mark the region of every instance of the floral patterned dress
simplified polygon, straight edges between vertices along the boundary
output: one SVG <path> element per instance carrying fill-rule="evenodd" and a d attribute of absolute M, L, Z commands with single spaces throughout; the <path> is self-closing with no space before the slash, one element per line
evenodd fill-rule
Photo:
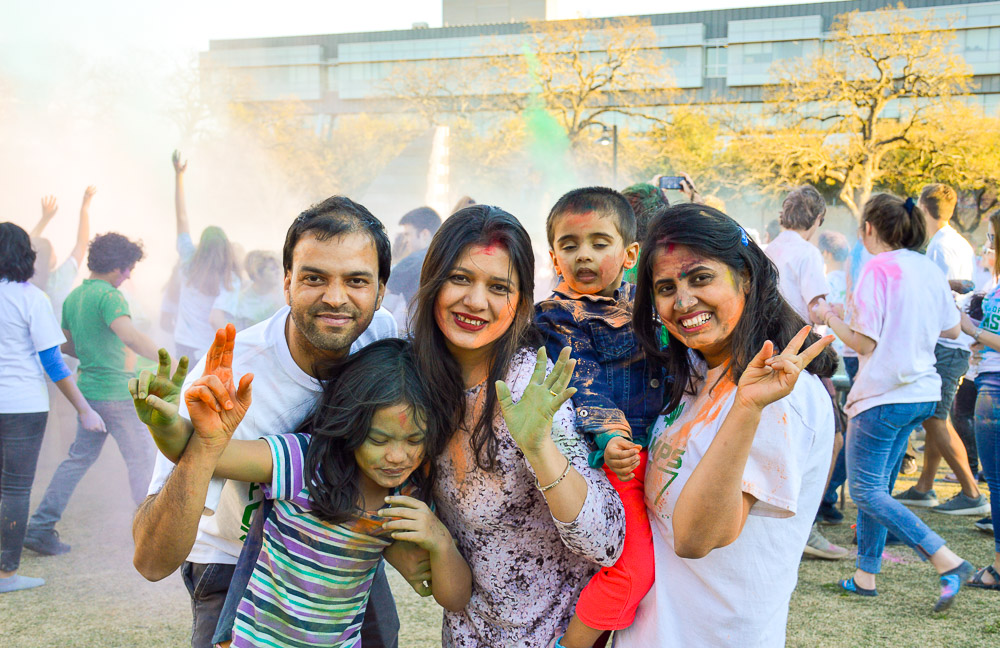
<path fill-rule="evenodd" d="M 544 498 L 535 485 L 535 475 L 512 438 L 499 411 L 493 420 L 493 429 L 499 440 L 496 472 L 486 472 L 476 466 L 467 428 L 457 431 L 439 460 L 434 497 L 439 517 L 453 535 L 473 574 L 471 601 L 461 613 L 445 612 L 442 646 L 452 648 L 545 648 L 554 636 L 566 630 L 580 592 L 600 566 L 613 566 L 621 551 L 626 528 L 622 503 L 602 472 L 587 466 L 589 448 L 576 430 L 572 403 L 567 401 L 554 417 L 553 438 L 560 449 L 586 481 L 588 489 L 584 504 L 576 520 L 566 523 L 553 519 Z M 535 351 L 524 349 L 512 361 L 506 380 L 516 402 L 529 383 L 536 359 Z M 467 391 L 470 413 L 482 395 L 482 384 Z"/>

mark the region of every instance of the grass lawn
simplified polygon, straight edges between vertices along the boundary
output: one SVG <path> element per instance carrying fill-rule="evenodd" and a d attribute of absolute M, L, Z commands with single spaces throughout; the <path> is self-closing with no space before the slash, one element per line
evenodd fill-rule
<path fill-rule="evenodd" d="M 177 572 L 160 583 L 147 583 L 131 566 L 132 548 L 130 526 L 133 505 L 129 497 L 123 463 L 113 442 L 108 443 L 102 456 L 81 483 L 60 526 L 63 540 L 74 546 L 70 554 L 44 558 L 25 550 L 20 573 L 46 578 L 47 585 L 30 591 L 0 595 L 0 644 L 6 648 L 59 648 L 174 647 L 189 645 L 191 617 L 187 594 Z M 813 560 L 802 561 L 798 586 L 791 603 L 788 628 L 788 646 L 890 646 L 894 648 L 917 646 L 981 647 L 1000 644 L 1000 592 L 966 590 L 946 616 L 930 613 L 939 588 L 932 567 L 917 560 L 907 547 L 889 547 L 879 585 L 880 596 L 873 600 L 839 595 L 828 586 L 853 572 L 851 559 L 835 563 Z M 399 645 L 406 648 L 429 648 L 440 645 L 441 613 L 432 600 L 420 598 L 390 569 L 402 627 Z M 992 539 L 972 526 L 973 518 L 918 512 L 958 553 L 980 567 L 992 559 Z M 32 510 L 40 499 L 56 465 L 63 456 L 71 440 L 52 433 L 47 437 L 33 492 Z M 845 525 L 823 528 L 830 540 L 850 547 L 854 506 L 848 501 Z M 957 492 L 957 487 L 939 481 L 935 488 L 941 500 Z M 900 477 L 898 488 L 907 488 L 915 480 Z"/>

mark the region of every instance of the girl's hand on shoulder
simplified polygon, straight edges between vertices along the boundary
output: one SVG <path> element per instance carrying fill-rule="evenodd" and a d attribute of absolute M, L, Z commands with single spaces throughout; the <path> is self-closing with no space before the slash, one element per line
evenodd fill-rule
<path fill-rule="evenodd" d="M 524 454 L 530 456 L 537 453 L 551 437 L 550 431 L 554 416 L 561 406 L 576 393 L 576 388 L 568 388 L 576 363 L 576 359 L 571 359 L 569 346 L 563 349 L 552 371 L 546 377 L 547 359 L 546 351 L 544 347 L 538 350 L 535 368 L 528 385 L 518 402 L 514 403 L 509 387 L 502 381 L 497 381 L 495 386 L 502 414 L 512 437 Z"/>
<path fill-rule="evenodd" d="M 379 515 L 391 519 L 383 523 L 382 528 L 388 531 L 394 540 L 409 542 L 429 552 L 432 556 L 443 554 L 454 542 L 449 531 L 430 509 L 427 504 L 415 498 L 399 495 L 385 497 L 387 507 L 380 510 Z"/>
<path fill-rule="evenodd" d="M 788 395 L 794 387 L 802 370 L 826 348 L 835 338 L 831 335 L 825 336 L 804 350 L 799 352 L 812 327 L 805 326 L 801 329 L 780 354 L 774 355 L 774 346 L 771 341 L 767 341 L 745 370 L 737 386 L 737 402 L 746 407 L 761 410 L 768 405 Z"/>
<path fill-rule="evenodd" d="M 609 440 L 604 450 L 605 463 L 617 476 L 622 481 L 628 481 L 634 478 L 634 470 L 639 466 L 640 460 L 639 455 L 641 446 L 632 442 L 629 438 L 622 436 L 616 436 Z"/>
<path fill-rule="evenodd" d="M 251 404 L 251 384 L 254 374 L 246 374 L 240 380 L 238 387 L 233 384 L 232 362 L 235 333 L 235 327 L 231 323 L 224 329 L 219 329 L 206 357 L 205 371 L 184 394 L 184 397 L 195 433 L 208 448 L 225 447 Z"/>

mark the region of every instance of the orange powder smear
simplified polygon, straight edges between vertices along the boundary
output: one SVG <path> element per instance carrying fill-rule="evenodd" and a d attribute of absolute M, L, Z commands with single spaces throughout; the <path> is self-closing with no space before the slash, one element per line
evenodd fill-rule
<path fill-rule="evenodd" d="M 706 426 L 714 422 L 723 414 L 725 405 L 736 385 L 725 375 L 717 384 L 699 397 L 695 404 L 701 404 L 696 414 L 689 420 L 683 423 L 678 430 L 669 436 L 665 435 L 650 449 L 649 460 L 651 469 L 647 471 L 647 480 L 651 480 L 651 486 L 654 492 L 658 493 L 657 500 L 662 498 L 665 484 L 676 475 L 676 471 L 670 467 L 675 464 L 678 450 L 685 450 L 693 429 Z"/>

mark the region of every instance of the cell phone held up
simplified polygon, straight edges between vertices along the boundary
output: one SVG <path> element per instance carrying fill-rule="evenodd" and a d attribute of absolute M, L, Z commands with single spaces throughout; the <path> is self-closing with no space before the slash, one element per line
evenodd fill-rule
<path fill-rule="evenodd" d="M 661 176 L 659 179 L 659 188 L 662 190 L 681 190 L 684 179 L 682 176 Z"/>

